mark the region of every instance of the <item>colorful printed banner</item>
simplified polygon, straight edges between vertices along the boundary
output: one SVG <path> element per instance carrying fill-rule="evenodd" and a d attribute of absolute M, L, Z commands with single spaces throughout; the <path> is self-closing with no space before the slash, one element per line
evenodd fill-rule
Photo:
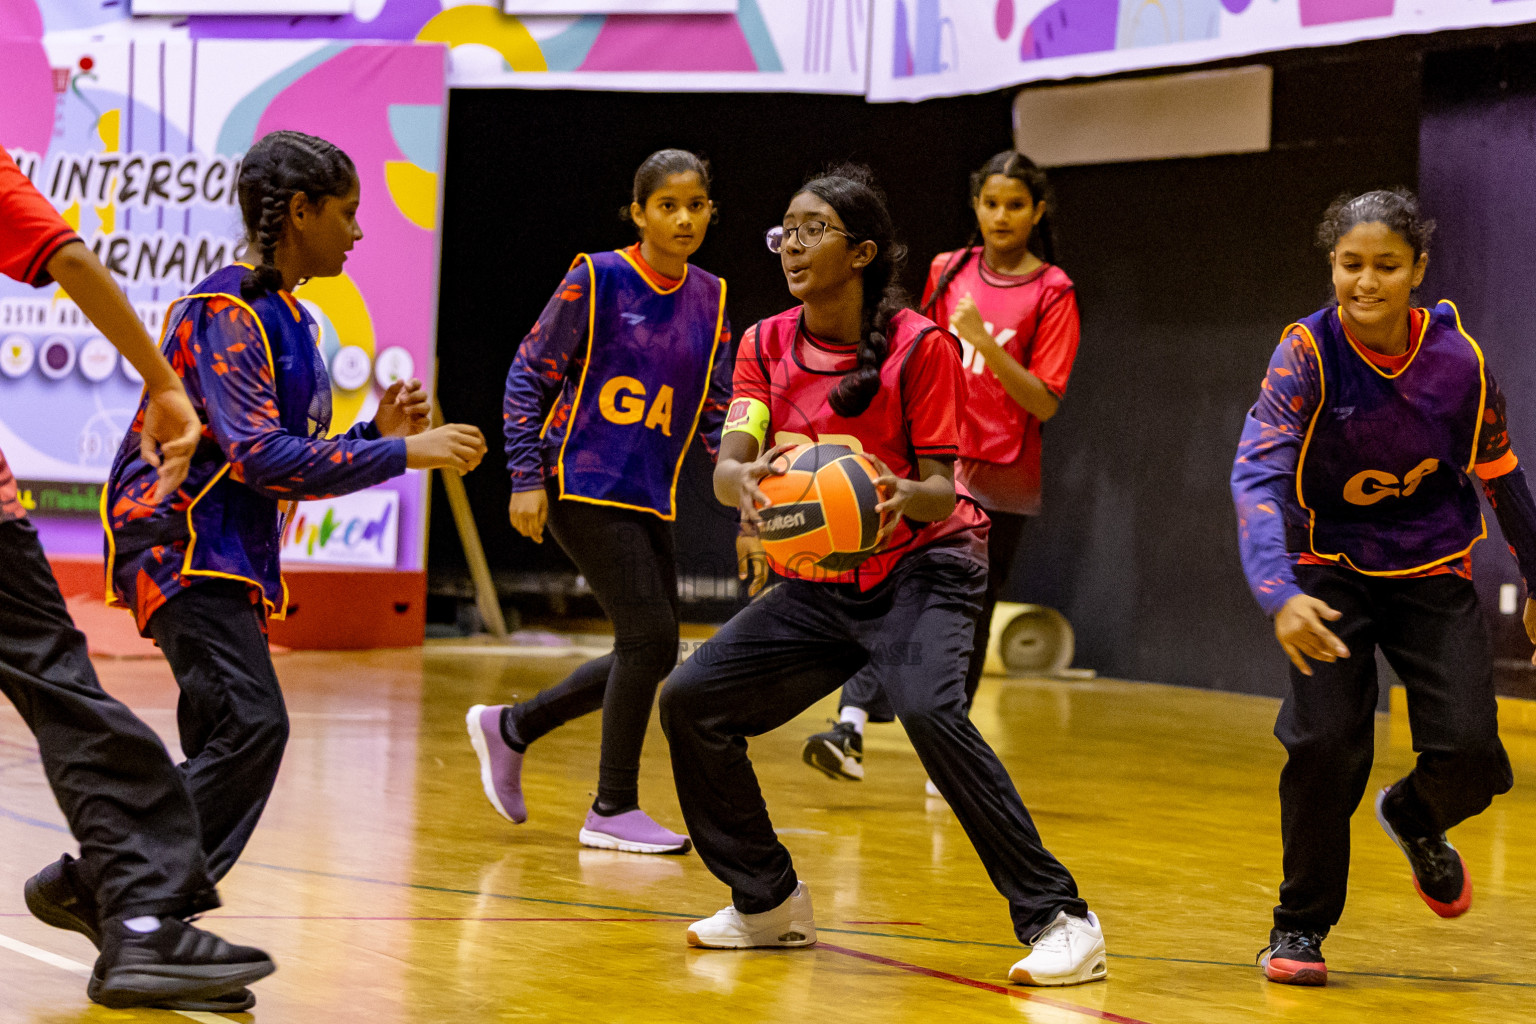
<path fill-rule="evenodd" d="M 254 140 L 277 128 L 299 129 L 328 138 L 348 152 L 360 170 L 364 235 L 340 277 L 313 280 L 296 292 L 322 325 L 321 344 L 333 373 L 334 431 L 371 416 L 384 387 L 396 376 L 431 376 L 436 318 L 437 220 L 445 102 L 445 52 L 439 45 L 199 40 L 172 33 L 114 35 L 66 31 L 25 38 L 17 29 L 43 27 L 35 7 L 29 23 L 17 16 L 16 0 L 0 0 L 0 66 L 6 67 L 6 100 L 0 104 L 0 143 L 113 271 L 156 336 L 166 304 L 212 270 L 233 260 L 242 230 L 234 189 L 241 156 Z M 71 485 L 100 484 L 137 405 L 140 387 L 134 374 L 55 285 L 37 290 L 0 278 L 0 445 L 18 478 L 38 495 L 38 519 L 75 512 Z M 380 486 L 398 506 L 398 568 L 422 568 L 426 490 L 420 473 Z M 51 554 L 100 554 L 101 528 L 90 520 L 62 519 L 45 532 Z"/>
<path fill-rule="evenodd" d="M 505 13 L 517 15 L 624 14 L 673 14 L 732 13 L 736 8 L 736 0 L 502 0 Z"/>
<path fill-rule="evenodd" d="M 355 0 L 351 14 L 338 16 L 196 16 L 184 19 L 127 17 L 126 4 L 117 0 L 0 0 L 0 38 L 7 34 L 8 9 L 40 8 L 48 35 L 84 30 L 111 36 L 170 34 L 197 39 L 426 41 L 444 43 L 451 48 L 449 84 L 458 87 L 569 88 L 648 91 L 769 91 L 862 94 L 866 87 L 869 17 L 875 5 L 888 0 L 730 0 L 724 5 L 708 0 L 715 13 L 659 14 L 508 15 L 501 10 L 505 0 Z M 638 9 L 633 4 L 604 0 L 600 7 Z"/>
<path fill-rule="evenodd" d="M 1402 34 L 1536 21 L 1536 0 L 1118 0 L 881 0 L 875 3 L 868 98 L 875 101 L 907 100 L 986 91 L 1037 80 L 1102 75 L 1136 69 L 1183 65 L 1276 50 L 1341 43 Z"/>

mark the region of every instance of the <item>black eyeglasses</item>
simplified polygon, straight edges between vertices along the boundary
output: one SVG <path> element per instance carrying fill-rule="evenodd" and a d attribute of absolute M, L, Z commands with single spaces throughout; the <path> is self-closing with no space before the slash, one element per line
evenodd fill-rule
<path fill-rule="evenodd" d="M 787 228 L 780 226 L 770 227 L 765 234 L 765 242 L 771 252 L 780 253 L 787 237 L 796 236 L 802 248 L 813 248 L 820 244 L 828 231 L 836 232 L 851 239 L 855 236 L 848 232 L 820 221 L 808 221 L 794 227 Z"/>

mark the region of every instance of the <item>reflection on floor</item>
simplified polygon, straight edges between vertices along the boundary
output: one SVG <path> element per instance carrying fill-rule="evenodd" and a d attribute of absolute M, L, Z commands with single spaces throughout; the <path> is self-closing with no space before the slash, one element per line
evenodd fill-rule
<path fill-rule="evenodd" d="M 1400 1020 L 1504 1023 L 1536 1018 L 1530 935 L 1536 934 L 1536 737 L 1508 734 L 1517 789 L 1453 835 L 1475 876 L 1477 905 L 1464 919 L 1443 923 L 1414 897 L 1404 862 L 1364 808 L 1357 818 L 1350 909 L 1326 944 L 1332 979 L 1324 991 L 1268 985 L 1251 962 L 1266 938 L 1279 868 L 1277 777 L 1283 755 L 1271 735 L 1273 700 L 1118 682 L 1064 683 L 987 679 L 974 716 L 1013 774 L 1049 845 L 1071 868 L 1108 932 L 1111 978 L 1106 984 L 1043 992 L 1009 986 L 1005 971 L 1020 954 L 1002 904 L 947 807 L 923 796 L 924 773 L 897 725 L 871 726 L 864 783 L 831 782 L 800 763 L 800 741 L 833 711 L 829 700 L 751 746 L 772 812 L 814 894 L 823 943 L 813 950 L 729 953 L 687 949 L 683 925 L 724 905 L 728 896 L 695 857 L 655 858 L 582 849 L 575 840 L 596 777 L 597 716 L 570 725 L 532 747 L 527 764 L 528 824 L 515 828 L 495 815 L 483 797 L 462 720 L 467 705 L 530 694 L 558 679 L 575 660 L 427 648 L 426 652 L 294 653 L 278 659 L 293 718 L 293 736 L 275 798 L 209 925 L 231 939 L 263 945 L 281 962 L 278 974 L 259 984 L 255 1019 L 268 1022 L 711 1021 L 1004 1019 L 1053 1024 Z M 0 724 L 0 1022 L 177 1021 L 189 1015 L 92 1007 L 78 972 L 94 953 L 81 937 L 45 927 L 24 913 L 22 880 L 70 845 L 19 717 L 5 704 Z M 159 661 L 102 662 L 105 682 L 173 742 L 175 686 Z M 662 823 L 681 828 L 661 731 L 652 724 L 642 776 L 642 802 Z M 1413 756 L 1399 716 L 1381 718 L 1375 785 L 1400 776 Z"/>

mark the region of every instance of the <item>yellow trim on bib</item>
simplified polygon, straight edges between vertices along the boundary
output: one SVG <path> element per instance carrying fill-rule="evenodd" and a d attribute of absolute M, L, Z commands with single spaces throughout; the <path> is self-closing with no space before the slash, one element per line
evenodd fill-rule
<path fill-rule="evenodd" d="M 597 306 L 597 283 L 595 269 L 589 255 L 583 253 L 576 259 L 586 262 L 590 278 L 588 346 L 587 355 L 572 403 L 570 414 L 556 463 L 560 499 L 654 514 L 665 521 L 675 521 L 677 514 L 676 494 L 682 468 L 709 395 L 709 386 L 719 348 L 725 312 L 726 282 L 720 278 L 720 296 L 713 342 L 706 370 L 705 385 L 688 434 L 674 470 L 669 497 L 670 512 L 665 513 L 651 507 L 567 493 L 564 465 L 566 447 L 574 430 L 587 375 L 594 358 L 592 346 L 595 335 L 595 313 Z M 664 296 L 675 292 L 687 278 L 687 270 L 675 288 L 665 291 L 655 288 L 640 268 L 619 251 L 652 290 Z"/>
<path fill-rule="evenodd" d="M 1364 575 L 1385 578 L 1413 576 L 1466 557 L 1477 544 L 1488 536 L 1486 518 L 1480 514 L 1481 531 L 1464 549 L 1422 565 L 1402 570 L 1369 570 L 1356 565 L 1343 552 L 1325 553 L 1318 551 L 1315 538 L 1316 512 L 1306 504 L 1303 494 L 1302 480 L 1305 457 L 1318 419 L 1325 405 L 1326 386 L 1322 355 L 1316 340 L 1304 325 L 1296 322 L 1283 335 L 1287 337 L 1298 329 L 1312 347 L 1317 359 L 1319 378 L 1319 396 L 1318 403 L 1304 438 L 1296 469 L 1296 491 L 1299 506 L 1308 513 L 1308 545 L 1311 555 L 1336 564 L 1342 564 Z M 1455 317 L 1457 331 L 1471 346 L 1477 358 L 1480 396 L 1470 456 L 1465 471 L 1470 475 L 1474 470 L 1487 398 L 1485 362 L 1480 346 L 1463 329 L 1458 309 L 1451 300 L 1441 300 L 1439 304 L 1449 305 Z M 1357 356 L 1385 379 L 1394 379 L 1404 373 L 1422 348 L 1433 311 L 1427 310 L 1413 358 L 1395 373 L 1386 373 L 1362 356 L 1345 331 L 1346 340 Z"/>

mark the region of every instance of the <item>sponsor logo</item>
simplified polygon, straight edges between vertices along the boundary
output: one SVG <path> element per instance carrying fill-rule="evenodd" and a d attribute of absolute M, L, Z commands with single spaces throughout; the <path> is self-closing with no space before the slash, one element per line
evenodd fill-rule
<path fill-rule="evenodd" d="M 798 529 L 804 527 L 806 523 L 806 513 L 802 511 L 775 514 L 763 520 L 762 530 L 767 533 L 778 533 Z"/>
<path fill-rule="evenodd" d="M 338 498 L 302 502 L 283 526 L 281 557 L 284 563 L 303 562 L 394 568 L 397 560 L 400 495 L 395 490 L 364 490 Z"/>

